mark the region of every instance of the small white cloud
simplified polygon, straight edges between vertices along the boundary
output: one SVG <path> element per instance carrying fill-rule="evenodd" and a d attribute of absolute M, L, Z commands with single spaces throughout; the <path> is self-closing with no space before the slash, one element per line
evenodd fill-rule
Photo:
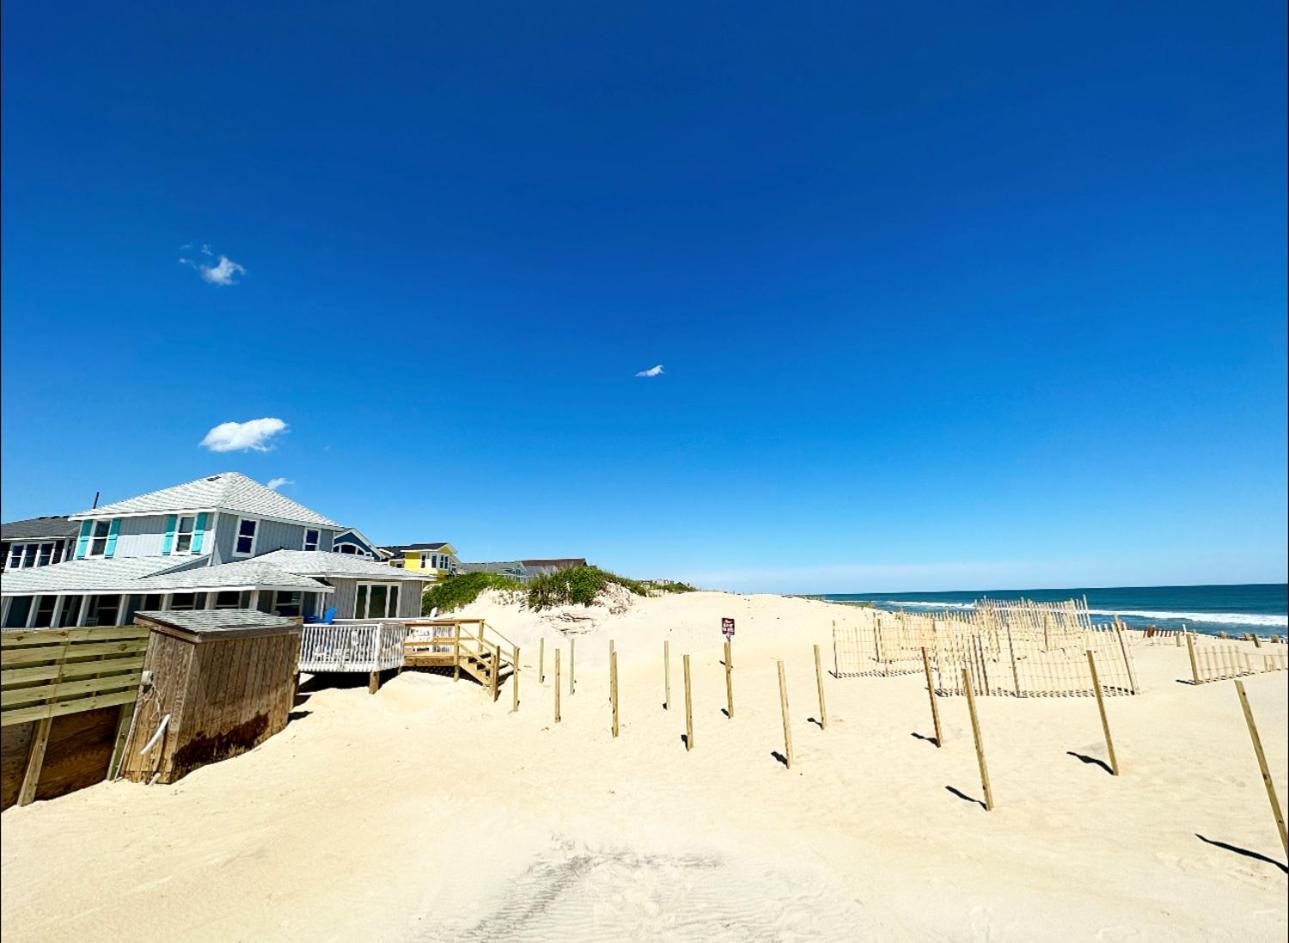
<path fill-rule="evenodd" d="M 271 438 L 287 429 L 287 424 L 279 418 L 266 417 L 242 422 L 229 421 L 216 426 L 207 433 L 200 445 L 212 451 L 220 452 L 254 450 L 264 452 L 271 447 L 268 443 Z"/>
<path fill-rule="evenodd" d="M 214 263 L 182 256 L 178 260 L 180 264 L 188 266 L 196 270 L 207 283 L 224 286 L 237 284 L 237 276 L 245 274 L 246 270 L 242 265 L 221 254 Z M 209 258 L 215 258 L 215 254 L 208 245 L 202 245 L 199 252 Z M 192 243 L 181 246 L 181 252 L 192 248 Z"/>
<path fill-rule="evenodd" d="M 294 484 L 294 481 L 283 477 L 275 477 L 266 483 L 267 488 L 275 491 L 285 485 L 289 485 Z"/>
<path fill-rule="evenodd" d="M 659 364 L 645 370 L 640 371 L 635 374 L 636 377 L 643 377 L 650 378 L 660 376 L 663 372 L 663 365 Z"/>

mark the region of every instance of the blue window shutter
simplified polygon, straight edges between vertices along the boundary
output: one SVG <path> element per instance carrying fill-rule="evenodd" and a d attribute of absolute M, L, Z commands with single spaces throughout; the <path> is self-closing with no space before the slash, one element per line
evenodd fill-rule
<path fill-rule="evenodd" d="M 170 554 L 174 541 L 177 519 L 177 515 L 168 515 L 166 519 L 166 529 L 161 550 L 163 556 Z"/>
<path fill-rule="evenodd" d="M 207 518 L 207 514 L 203 512 L 198 514 L 196 518 L 195 527 L 192 542 L 192 549 L 193 553 L 200 553 L 202 546 L 206 522 Z"/>
<path fill-rule="evenodd" d="M 110 524 L 104 554 L 105 558 L 111 558 L 114 554 L 118 535 L 120 527 L 120 519 L 113 519 Z"/>
<path fill-rule="evenodd" d="M 79 536 L 77 542 L 75 554 L 76 559 L 83 559 L 87 552 L 90 534 L 92 530 L 93 525 L 92 521 L 87 520 L 82 522 Z"/>

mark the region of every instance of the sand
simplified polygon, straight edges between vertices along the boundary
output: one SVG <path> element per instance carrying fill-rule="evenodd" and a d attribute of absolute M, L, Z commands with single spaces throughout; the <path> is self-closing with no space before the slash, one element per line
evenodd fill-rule
<path fill-rule="evenodd" d="M 3 930 L 5 941 L 114 940 L 707 940 L 1285 940 L 1288 924 L 1283 856 L 1232 683 L 1188 686 L 1185 649 L 1144 643 L 1134 649 L 1143 695 L 1107 701 L 1123 776 L 1073 756 L 1105 757 L 1095 700 L 979 698 L 996 808 L 985 813 L 964 700 L 942 700 L 946 745 L 935 748 L 922 678 L 826 679 L 830 727 L 818 728 L 811 643 L 827 643 L 832 618 L 865 618 L 864 612 L 807 600 L 701 593 L 539 616 L 491 599 L 473 607 L 523 647 L 520 711 L 511 714 L 509 686 L 495 705 L 473 683 L 407 671 L 370 696 L 361 677 L 350 687 L 305 686 L 296 717 L 286 730 L 247 755 L 200 770 L 172 786 L 106 784 L 2 814 Z M 1245 680 L 1281 798 L 1289 794 L 1286 771 L 1287 676 L 1283 672 Z M 552 724 L 551 655 L 560 627 L 577 635 L 577 691 L 563 698 L 563 723 Z M 783 749 L 774 658 L 787 662 L 795 753 L 791 771 L 771 755 Z M 735 616 L 735 717 L 726 719 L 719 620 Z M 680 654 L 693 655 L 695 749 L 684 750 Z M 611 738 L 606 666 L 612 637 L 620 659 L 621 737 Z M 674 709 L 662 710 L 662 639 L 672 640 Z M 547 684 L 535 681 L 536 638 L 547 636 Z"/>

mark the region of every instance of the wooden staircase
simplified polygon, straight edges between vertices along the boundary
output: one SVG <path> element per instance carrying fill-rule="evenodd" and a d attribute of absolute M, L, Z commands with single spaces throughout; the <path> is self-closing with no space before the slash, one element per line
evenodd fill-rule
<path fill-rule="evenodd" d="M 501 683 L 515 671 L 514 654 L 518 649 L 510 640 L 480 619 L 429 619 L 407 622 L 409 633 L 403 644 L 404 667 L 452 669 L 454 680 L 459 680 L 463 672 L 488 691 L 493 701 L 497 700 Z"/>

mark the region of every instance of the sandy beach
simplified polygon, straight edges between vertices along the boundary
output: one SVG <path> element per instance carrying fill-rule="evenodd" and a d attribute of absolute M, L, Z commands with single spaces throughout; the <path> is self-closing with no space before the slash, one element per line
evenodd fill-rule
<path fill-rule="evenodd" d="M 201 769 L 172 786 L 104 784 L 2 814 L 5 940 L 517 940 L 1283 940 L 1289 928 L 1283 856 L 1233 684 L 1188 685 L 1185 649 L 1169 644 L 1136 644 L 1134 656 L 1143 694 L 1106 701 L 1123 775 L 1115 778 L 1096 762 L 1106 751 L 1093 698 L 978 700 L 996 808 L 985 812 L 965 699 L 942 699 L 945 745 L 936 749 L 923 677 L 825 679 L 829 727 L 819 728 L 812 645 L 821 644 L 829 667 L 831 620 L 866 620 L 866 610 L 792 598 L 693 593 L 537 614 L 491 596 L 462 613 L 482 616 L 521 647 L 520 710 L 512 712 L 509 684 L 495 704 L 472 682 L 407 670 L 369 696 L 364 676 L 342 686 L 306 679 L 288 729 L 246 755 Z M 1281 671 L 1244 680 L 1282 803 L 1286 795 L 1287 675 Z M 576 638 L 576 693 L 563 692 L 561 724 L 553 724 L 552 651 L 561 644 L 567 685 L 568 638 Z M 775 659 L 786 662 L 795 757 L 789 770 L 772 754 L 783 749 Z M 735 617 L 734 718 L 726 718 L 720 618 Z M 621 735 L 611 737 L 607 669 L 610 638 L 619 652 Z M 686 751 L 680 664 L 684 653 L 692 657 L 695 743 Z M 672 652 L 672 708 L 663 710 L 662 640 Z M 546 683 L 537 681 L 537 639 L 546 638 Z"/>

